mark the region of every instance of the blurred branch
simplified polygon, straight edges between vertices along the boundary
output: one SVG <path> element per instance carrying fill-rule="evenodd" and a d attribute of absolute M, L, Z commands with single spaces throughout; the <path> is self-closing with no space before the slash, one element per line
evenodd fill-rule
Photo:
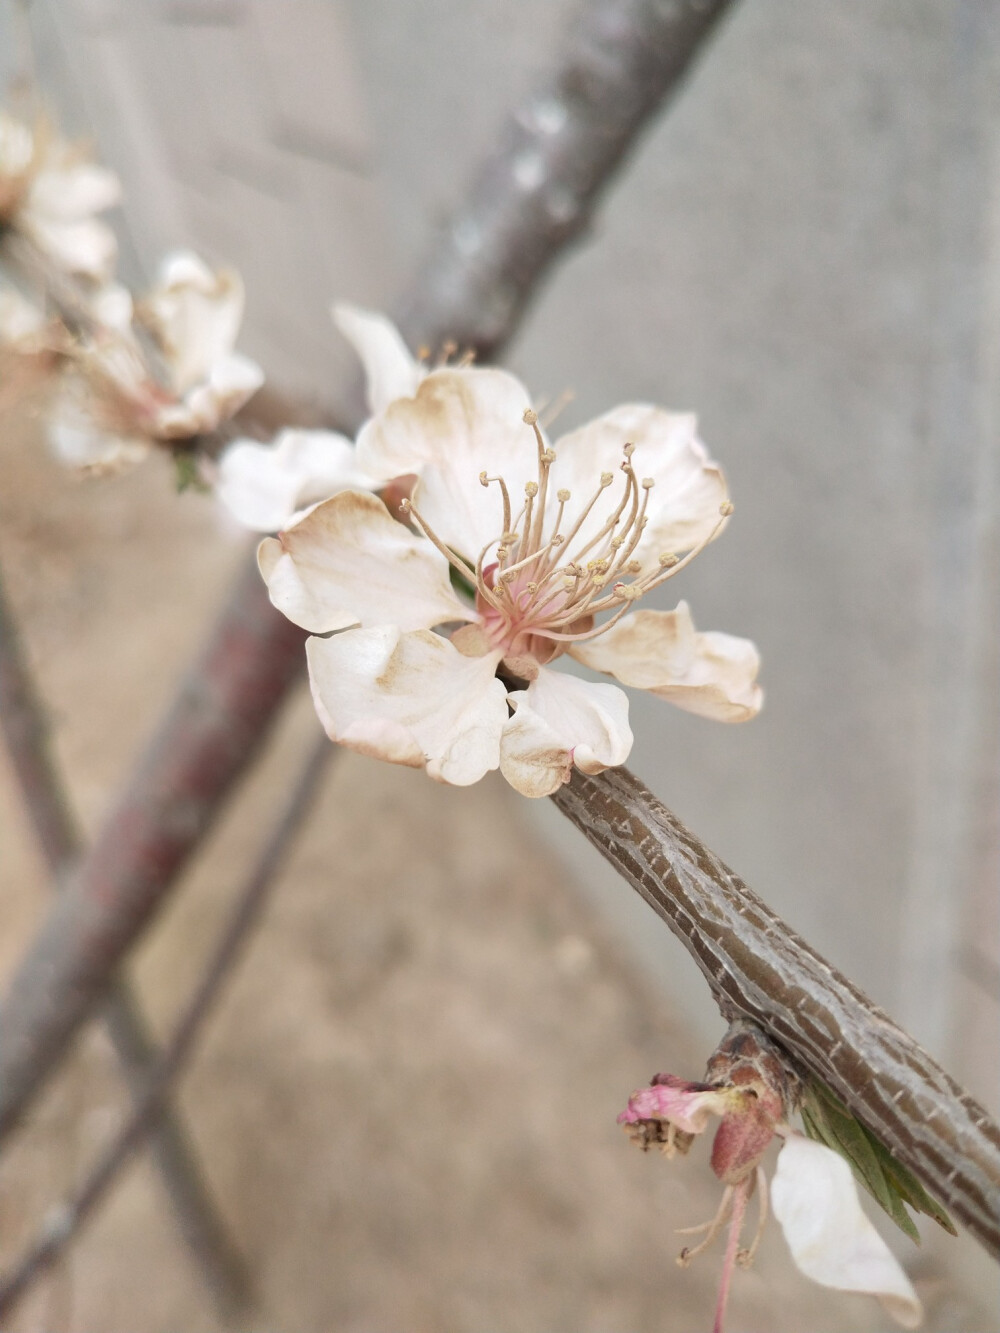
<path fill-rule="evenodd" d="M 94 846 L 44 922 L 12 982 L 0 1013 L 0 1139 L 9 1132 L 103 994 L 122 959 L 164 899 L 240 774 L 244 771 L 288 690 L 304 671 L 303 634 L 272 609 L 255 567 L 248 561 L 226 608 L 127 790 L 99 832 Z M 549 80 L 516 115 L 500 153 L 490 158 L 479 186 L 414 287 L 403 323 L 410 334 L 437 342 L 439 333 L 493 352 L 514 332 L 532 284 L 580 228 L 635 135 L 678 81 L 729 0 L 597 0 L 587 5 Z M 520 187 L 522 154 L 529 141 L 541 150 L 548 214 Z M 483 219 L 491 207 L 502 220 L 476 258 L 467 253 L 465 219 Z M 558 188 L 571 192 L 579 206 L 572 217 L 558 217 Z M 513 219 L 524 208 L 524 225 Z"/>
<path fill-rule="evenodd" d="M 51 752 L 44 707 L 34 688 L 14 615 L 8 604 L 0 576 L 0 728 L 24 804 L 54 885 L 58 887 L 83 850 L 83 842 Z M 166 1102 L 152 1136 L 151 1150 L 172 1204 L 186 1245 L 224 1311 L 237 1311 L 246 1304 L 246 1277 L 213 1203 L 192 1146 L 176 1108 Z M 106 1026 L 133 1100 L 138 1100 L 158 1053 L 137 1002 L 125 979 L 118 975 L 110 985 L 105 1013 Z"/>
<path fill-rule="evenodd" d="M 704 974 L 725 1019 L 750 1018 L 785 1049 L 800 1067 L 833 1089 L 872 1131 L 983 1244 L 993 1257 L 1000 1259 L 1000 1127 L 913 1039 L 803 941 L 628 770 L 620 767 L 592 777 L 575 770 L 570 782 L 551 799 L 680 938 Z"/>
<path fill-rule="evenodd" d="M 324 735 L 314 746 L 290 794 L 283 811 L 239 897 L 185 1011 L 161 1055 L 150 1068 L 129 1118 L 101 1153 L 86 1180 L 69 1200 L 53 1210 L 40 1235 L 0 1284 L 0 1319 L 4 1318 L 37 1278 L 53 1265 L 110 1188 L 147 1134 L 153 1133 L 166 1108 L 171 1086 L 191 1054 L 204 1022 L 221 993 L 223 984 L 240 958 L 294 838 L 312 808 L 321 780 L 336 751 Z"/>
<path fill-rule="evenodd" d="M 56 900 L 15 977 L 0 1018 L 0 1135 L 9 1131 L 75 1031 L 102 998 L 125 953 L 160 904 L 195 845 L 208 830 L 237 778 L 248 768 L 290 687 L 304 672 L 303 632 L 272 609 L 254 560 L 246 560 L 231 597 L 152 744 L 92 846 Z"/>
<path fill-rule="evenodd" d="M 558 61 L 505 123 L 497 148 L 486 160 L 467 197 L 439 237 L 416 286 L 399 307 L 400 325 L 412 344 L 435 347 L 447 340 L 489 356 L 506 340 L 554 260 L 589 228 L 597 202 L 647 125 L 682 82 L 732 0 L 605 0 L 584 6 L 560 43 Z"/>

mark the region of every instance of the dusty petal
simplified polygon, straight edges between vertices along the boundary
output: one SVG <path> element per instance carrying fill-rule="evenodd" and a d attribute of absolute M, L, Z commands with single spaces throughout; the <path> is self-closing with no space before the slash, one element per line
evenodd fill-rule
<path fill-rule="evenodd" d="M 634 1093 L 630 1098 L 626 1110 L 618 1116 L 618 1122 L 627 1124 L 645 1120 L 663 1120 L 688 1133 L 699 1134 L 706 1129 L 711 1116 L 723 1116 L 733 1105 L 734 1092 L 730 1089 L 710 1089 L 678 1079 L 673 1079 L 668 1083 L 657 1083 Z M 735 1096 L 738 1101 L 741 1095 L 737 1092 Z"/>
<path fill-rule="evenodd" d="M 336 325 L 358 354 L 364 368 L 367 382 L 367 400 L 371 413 L 381 413 L 394 399 L 412 397 L 425 373 L 424 369 L 410 353 L 394 324 L 383 316 L 343 302 L 333 306 L 333 318 Z"/>
<path fill-rule="evenodd" d="M 28 208 L 53 220 L 78 220 L 115 206 L 121 200 L 121 185 L 116 175 L 108 169 L 93 163 L 80 162 L 70 165 L 41 170 L 31 183 L 28 199 Z"/>
<path fill-rule="evenodd" d="M 536 479 L 536 443 L 531 429 L 523 423 L 523 414 L 530 405 L 526 389 L 513 376 L 501 370 L 469 368 L 436 370 L 422 380 L 414 397 L 396 400 L 364 426 L 358 437 L 359 464 L 374 476 L 386 480 L 412 472 L 422 476 L 413 502 L 445 543 L 473 560 L 490 537 L 499 537 L 503 528 L 500 494 L 495 485 L 485 490 L 478 479 L 483 471 L 491 476 L 502 473 L 507 480 L 515 512 L 524 501 L 524 483 Z"/>
<path fill-rule="evenodd" d="M 461 602 L 451 587 L 447 560 L 429 543 L 393 519 L 380 499 L 369 493 L 344 490 L 313 509 L 278 538 L 266 538 L 259 548 L 258 560 L 274 605 L 293 621 L 314 633 L 325 633 L 348 624 L 394 625 L 405 631 L 430 628 L 443 622 L 475 620 L 475 613 L 468 603 Z"/>
<path fill-rule="evenodd" d="M 618 687 L 582 681 L 563 672 L 542 668 L 526 690 L 513 693 L 508 697 L 517 710 L 505 727 L 501 749 L 501 772 L 522 795 L 537 797 L 548 795 L 570 779 L 573 765 L 590 774 L 625 762 L 634 741 L 628 723 L 628 698 Z"/>
<path fill-rule="evenodd" d="M 353 444 L 343 436 L 330 431 L 285 429 L 269 445 L 246 439 L 235 441 L 220 457 L 216 494 L 238 521 L 250 529 L 262 532 L 275 532 L 290 523 L 298 511 L 345 489 L 367 489 L 371 484 L 369 479 L 357 469 Z"/>
<path fill-rule="evenodd" d="M 595 670 L 609 674 L 630 687 L 644 689 L 691 712 L 720 721 L 739 722 L 753 718 L 762 707 L 763 693 L 756 681 L 760 657 L 752 641 L 718 632 L 696 632 L 687 603 L 682 600 L 673 612 L 640 609 L 625 616 L 605 634 L 570 647 L 573 657 Z"/>
<path fill-rule="evenodd" d="M 158 283 L 143 303 L 143 313 L 158 339 L 170 366 L 174 389 L 183 394 L 209 376 L 215 364 L 230 353 L 235 343 L 242 317 L 244 302 L 243 282 L 237 272 L 227 269 L 214 273 L 192 252 L 182 251 L 170 255 L 164 260 Z"/>
<path fill-rule="evenodd" d="M 661 552 L 683 553 L 708 538 L 720 523 L 720 507 L 727 499 L 726 480 L 696 435 L 697 419 L 691 414 L 670 412 L 648 404 L 630 404 L 613 409 L 555 442 L 557 461 L 553 474 L 557 486 L 570 489 L 573 499 L 566 512 L 571 516 L 594 492 L 601 471 L 610 471 L 618 477 L 625 443 L 636 445 L 631 459 L 637 479 L 653 478 L 646 509 L 647 525 L 633 556 L 649 568 L 656 565 Z M 598 504 L 581 533 L 582 541 L 594 534 L 606 517 L 611 504 Z M 610 493 L 620 496 L 620 483 Z"/>
<path fill-rule="evenodd" d="M 82 219 L 75 221 L 53 219 L 36 212 L 26 212 L 22 219 L 22 227 L 38 247 L 46 253 L 55 265 L 69 273 L 83 275 L 99 280 L 107 279 L 113 269 L 117 253 L 117 242 L 114 234 L 108 226 L 96 219 Z"/>
<path fill-rule="evenodd" d="M 922 1317 L 922 1306 L 906 1274 L 862 1210 L 850 1166 L 836 1152 L 796 1133 L 788 1138 L 779 1155 L 772 1190 L 773 1207 L 797 1266 L 805 1275 L 823 1286 L 877 1295 L 893 1318 L 907 1329 L 917 1327 Z"/>
<path fill-rule="evenodd" d="M 330 737 L 353 750 L 390 762 L 425 768 L 434 779 L 459 786 L 472 784 L 498 765 L 500 737 L 508 713 L 503 684 L 494 676 L 499 654 L 476 659 L 463 656 L 446 639 L 425 629 L 405 634 L 393 625 L 347 631 L 329 639 L 309 639 L 307 649 L 311 686 L 319 717 Z"/>
<path fill-rule="evenodd" d="M 188 392 L 181 401 L 167 404 L 158 412 L 154 432 L 160 438 L 174 439 L 211 431 L 234 414 L 260 387 L 264 381 L 263 371 L 254 361 L 233 352 L 221 358 L 212 366 L 206 379 Z"/>

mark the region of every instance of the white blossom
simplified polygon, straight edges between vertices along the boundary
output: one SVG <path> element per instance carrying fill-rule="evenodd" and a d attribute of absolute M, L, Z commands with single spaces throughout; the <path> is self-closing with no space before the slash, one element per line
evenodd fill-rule
<path fill-rule="evenodd" d="M 127 289 L 113 284 L 102 289 L 92 298 L 93 327 L 81 336 L 50 419 L 50 437 L 59 456 L 77 466 L 104 466 L 141 456 L 151 443 L 185 439 L 213 430 L 236 412 L 263 383 L 263 373 L 252 360 L 233 351 L 242 316 L 245 292 L 239 274 L 227 269 L 213 273 L 191 252 L 175 252 L 164 261 L 158 283 L 136 310 Z"/>
<path fill-rule="evenodd" d="M 106 282 L 113 269 L 117 252 L 114 232 L 95 216 L 120 202 L 120 183 L 112 171 L 88 161 L 79 149 L 63 141 L 43 122 L 32 128 L 0 111 L 0 224 L 10 225 L 24 234 L 56 267 L 68 273 Z"/>
<path fill-rule="evenodd" d="M 366 362 L 374 414 L 358 436 L 356 464 L 377 483 L 412 474 L 417 480 L 402 523 L 371 493 L 345 489 L 260 546 L 260 564 L 275 606 L 314 635 L 307 647 L 314 701 L 329 736 L 347 746 L 394 762 L 422 766 L 440 780 L 465 785 L 498 767 L 518 790 L 531 797 L 549 794 L 569 778 L 574 765 L 591 774 L 624 762 L 632 746 L 627 697 L 616 685 L 591 683 L 552 669 L 562 654 L 709 717 L 732 722 L 752 717 L 761 706 L 756 650 L 745 639 L 696 632 L 687 607 L 629 614 L 640 597 L 673 575 L 721 531 L 731 510 L 722 474 L 697 437 L 695 418 L 642 404 L 620 407 L 549 446 L 520 382 L 501 370 L 446 367 L 427 372 L 392 350 L 381 375 L 374 341 Z M 387 384 L 411 391 L 389 400 Z"/>

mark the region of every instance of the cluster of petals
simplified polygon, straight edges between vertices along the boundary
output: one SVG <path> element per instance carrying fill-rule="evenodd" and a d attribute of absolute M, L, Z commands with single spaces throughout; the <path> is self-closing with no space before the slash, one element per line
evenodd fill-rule
<path fill-rule="evenodd" d="M 9 225 L 24 234 L 58 270 L 102 282 L 110 277 L 118 251 L 113 231 L 96 215 L 118 204 L 122 193 L 115 173 L 86 159 L 79 149 L 59 138 L 44 121 L 33 128 L 0 111 L 0 225 Z"/>
<path fill-rule="evenodd" d="M 745 1266 L 752 1258 L 757 1241 L 747 1250 L 737 1250 L 743 1207 L 755 1185 L 760 1185 L 762 1226 L 766 1215 L 767 1185 L 758 1162 L 774 1135 L 782 1141 L 770 1190 L 771 1203 L 796 1266 L 809 1278 L 824 1287 L 877 1296 L 891 1317 L 906 1329 L 919 1326 L 923 1308 L 906 1274 L 861 1207 L 851 1168 L 837 1152 L 788 1128 L 777 1107 L 769 1108 L 761 1089 L 687 1082 L 669 1075 L 659 1075 L 652 1086 L 635 1092 L 619 1119 L 644 1145 L 655 1140 L 669 1153 L 676 1147 L 685 1150 L 692 1136 L 705 1131 L 713 1115 L 722 1119 L 711 1156 L 713 1169 L 727 1187 L 717 1218 L 703 1230 L 709 1233 L 696 1251 L 684 1250 L 680 1261 L 685 1263 L 708 1244 L 730 1218 L 731 1238 L 715 1327 L 720 1330 L 733 1261 Z M 678 1144 L 678 1135 L 689 1136 Z"/>
<path fill-rule="evenodd" d="M 263 373 L 252 360 L 233 351 L 243 314 L 244 295 L 241 277 L 231 269 L 212 272 L 194 253 L 177 252 L 164 259 L 158 282 L 136 309 L 128 291 L 115 283 L 100 289 L 90 301 L 91 319 L 72 349 L 70 365 L 51 413 L 49 431 L 56 453 L 69 464 L 86 467 L 107 466 L 140 457 L 151 443 L 184 440 L 215 429 L 239 409 L 263 383 Z"/>
<path fill-rule="evenodd" d="M 361 430 L 349 465 L 368 480 L 370 489 L 342 488 L 317 505 L 315 490 L 290 488 L 286 504 L 313 506 L 260 548 L 260 567 L 275 606 L 313 635 L 306 646 L 314 701 L 329 736 L 351 749 L 425 770 L 437 780 L 466 786 L 498 767 L 515 788 L 529 797 L 551 794 L 578 768 L 591 774 L 625 762 L 632 744 L 627 697 L 617 685 L 590 682 L 551 667 L 562 655 L 705 716 L 733 722 L 751 718 L 760 708 L 757 653 L 751 642 L 720 633 L 698 633 L 685 602 L 672 611 L 633 609 L 640 597 L 680 569 L 721 531 L 731 510 L 723 477 L 697 436 L 695 418 L 643 404 L 619 407 L 550 445 L 521 382 L 501 369 L 445 364 L 430 370 L 410 356 L 391 325 L 348 309 L 338 318 L 366 365 L 372 416 Z M 400 519 L 372 492 L 413 478 Z M 269 457 L 291 452 L 287 437 Z"/>

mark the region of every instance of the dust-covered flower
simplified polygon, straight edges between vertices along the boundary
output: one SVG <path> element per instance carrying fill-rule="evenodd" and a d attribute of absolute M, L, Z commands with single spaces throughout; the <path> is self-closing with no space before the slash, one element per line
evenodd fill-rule
<path fill-rule="evenodd" d="M 642 404 L 621 407 L 550 445 L 520 381 L 498 369 L 444 367 L 412 372 L 415 385 L 407 395 L 383 400 L 358 436 L 356 464 L 379 485 L 404 475 L 417 477 L 401 523 L 375 495 L 345 490 L 260 547 L 260 564 L 275 606 L 314 635 L 307 647 L 314 701 L 330 737 L 349 747 L 394 762 L 423 767 L 438 780 L 465 786 L 496 767 L 526 796 L 548 795 L 569 779 L 574 764 L 590 774 L 624 762 L 632 745 L 626 694 L 615 685 L 592 683 L 552 668 L 562 655 L 709 717 L 740 722 L 760 709 L 756 650 L 746 639 L 696 631 L 686 603 L 672 611 L 634 610 L 640 598 L 680 570 L 721 531 L 731 510 L 724 479 L 697 436 L 695 418 Z"/>
<path fill-rule="evenodd" d="M 92 320 L 73 351 L 72 362 L 51 415 L 50 435 L 58 455 L 76 466 L 104 466 L 141 456 L 151 443 L 184 440 L 215 429 L 240 408 L 263 383 L 263 373 L 252 360 L 233 351 L 242 317 L 244 298 L 242 280 L 233 269 L 213 272 L 194 254 L 179 251 L 165 259 L 158 283 L 136 309 L 126 289 L 115 284 L 100 290 L 91 301 Z"/>
<path fill-rule="evenodd" d="M 122 190 L 115 173 L 90 161 L 81 149 L 60 139 L 44 120 L 32 128 L 6 113 L 0 111 L 0 226 L 8 225 L 22 232 L 56 267 L 68 273 L 106 282 L 113 269 L 118 249 L 113 231 L 95 216 L 119 203 Z"/>

